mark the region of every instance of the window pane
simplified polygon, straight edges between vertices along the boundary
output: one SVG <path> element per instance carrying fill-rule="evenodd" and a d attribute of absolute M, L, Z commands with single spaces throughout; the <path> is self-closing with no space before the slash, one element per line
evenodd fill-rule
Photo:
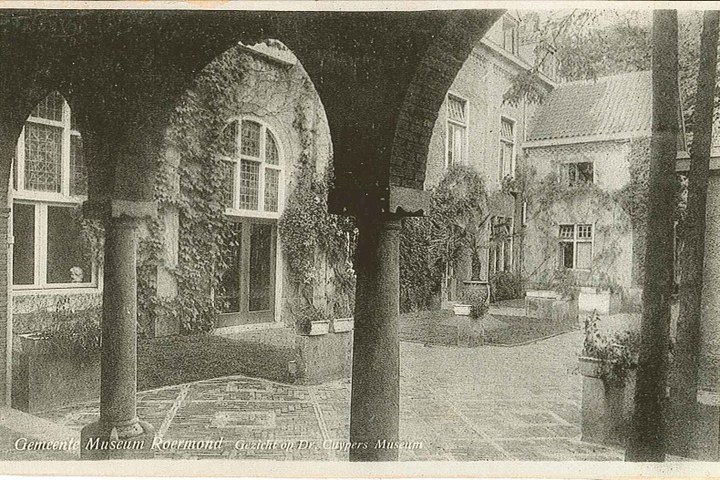
<path fill-rule="evenodd" d="M 592 162 L 583 162 L 577 164 L 577 179 L 579 183 L 583 183 L 585 184 L 589 183 L 593 183 L 593 166 Z"/>
<path fill-rule="evenodd" d="M 48 206 L 47 221 L 48 226 L 47 237 L 47 283 L 88 283 L 92 281 L 90 250 L 82 235 L 81 227 L 73 207 Z"/>
<path fill-rule="evenodd" d="M 260 157 L 260 137 L 261 127 L 258 123 L 251 121 L 242 121 L 241 144 L 241 151 L 242 155 L 246 155 L 258 158 Z"/>
<path fill-rule="evenodd" d="M 266 162 L 272 165 L 279 165 L 279 155 L 276 142 L 272 134 L 268 131 L 266 131 L 265 157 Z"/>
<path fill-rule="evenodd" d="M 561 265 L 565 268 L 574 268 L 574 243 L 570 242 L 560 242 L 561 254 Z"/>
<path fill-rule="evenodd" d="M 61 162 L 62 140 L 62 128 L 36 124 L 28 122 L 25 127 L 25 189 L 43 191 L 60 192 L 61 186 Z"/>
<path fill-rule="evenodd" d="M 266 168 L 265 173 L 265 187 L 264 200 L 265 204 L 264 207 L 266 211 L 274 212 L 278 211 L 279 173 L 281 172 L 278 169 Z"/>
<path fill-rule="evenodd" d="M 82 138 L 78 135 L 71 135 L 70 140 L 70 195 L 87 195 L 87 172 L 82 145 Z"/>
<path fill-rule="evenodd" d="M 240 311 L 240 253 L 242 250 L 242 223 L 235 223 L 233 226 L 233 237 L 236 244 L 231 247 L 225 260 L 227 267 L 222 276 L 220 293 L 219 298 L 219 306 L 222 313 L 232 313 Z"/>
<path fill-rule="evenodd" d="M 448 118 L 460 122 L 465 122 L 465 101 L 455 97 L 448 96 Z"/>
<path fill-rule="evenodd" d="M 509 175 L 512 175 L 512 165 L 513 145 L 508 143 L 502 142 L 502 176 L 503 178 Z"/>
<path fill-rule="evenodd" d="M 504 140 L 510 142 L 514 142 L 513 127 L 513 123 L 510 121 L 502 118 L 501 123 L 501 129 L 500 136 L 501 140 Z"/>
<path fill-rule="evenodd" d="M 249 291 L 249 311 L 256 311 L 269 310 L 271 305 L 272 289 L 272 226 L 268 224 L 252 224 L 250 244 L 250 271 L 249 278 L 250 282 Z"/>
<path fill-rule="evenodd" d="M 574 238 L 574 225 L 560 225 L 560 238 L 566 239 L 570 239 Z"/>
<path fill-rule="evenodd" d="M 237 131 L 238 121 L 232 121 L 225 126 L 219 138 L 219 143 L 218 150 L 221 155 L 232 157 L 237 157 Z"/>
<path fill-rule="evenodd" d="M 465 135 L 465 127 L 456 126 L 454 129 L 454 133 L 455 137 L 453 142 L 454 150 L 453 158 L 455 164 L 461 164 L 465 163 L 464 155 Z"/>
<path fill-rule="evenodd" d="M 447 151 L 447 160 L 448 166 L 452 166 L 455 162 L 454 155 L 454 131 L 456 127 L 452 124 L 448 124 L 448 128 Z"/>
<path fill-rule="evenodd" d="M 578 239 L 591 239 L 592 237 L 592 225 L 586 224 L 584 225 L 579 225 L 577 226 L 578 234 Z"/>
<path fill-rule="evenodd" d="M 258 210 L 259 188 L 259 163 L 242 159 L 241 164 L 240 180 L 239 197 L 239 208 L 243 209 Z"/>
<path fill-rule="evenodd" d="M 510 271 L 511 269 L 511 258 L 512 260 L 511 251 L 511 247 L 512 243 L 510 238 L 509 238 L 505 240 L 504 247 L 504 271 Z"/>
<path fill-rule="evenodd" d="M 25 204 L 15 203 L 13 206 L 13 234 L 14 238 L 13 255 L 13 285 L 34 285 L 35 230 L 35 206 Z"/>
<path fill-rule="evenodd" d="M 592 264 L 592 244 L 589 242 L 577 242 L 577 263 L 576 268 L 581 269 L 590 269 Z"/>
<path fill-rule="evenodd" d="M 62 96 L 57 92 L 51 92 L 48 96 L 37 104 L 31 115 L 33 116 L 51 120 L 62 121 L 62 113 L 64 101 Z"/>

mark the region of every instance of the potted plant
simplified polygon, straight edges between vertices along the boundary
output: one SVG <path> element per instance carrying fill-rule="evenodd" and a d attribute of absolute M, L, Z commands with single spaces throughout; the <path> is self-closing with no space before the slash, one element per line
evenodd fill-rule
<path fill-rule="evenodd" d="M 19 336 L 21 345 L 19 358 L 18 373 L 12 399 L 13 407 L 30 412 L 35 412 L 83 401 L 95 400 L 99 397 L 101 326 L 100 328 L 101 309 L 96 307 L 80 311 L 76 311 L 69 307 L 67 300 L 63 299 L 57 304 L 53 317 L 53 324 L 44 330 Z"/>
<path fill-rule="evenodd" d="M 487 313 L 489 308 L 487 301 L 487 296 L 485 293 L 476 291 L 467 291 L 463 297 L 463 301 L 468 308 L 468 314 L 459 316 L 457 322 L 457 346 L 464 346 L 473 347 L 482 343 L 484 335 L 483 319 Z"/>
<path fill-rule="evenodd" d="M 301 335 L 312 336 L 328 334 L 329 330 L 330 320 L 323 310 L 308 302 L 303 304 L 292 312 L 295 318 L 296 332 Z"/>
<path fill-rule="evenodd" d="M 333 319 L 330 324 L 330 331 L 334 333 L 341 333 L 353 330 L 354 326 L 354 318 L 351 309 L 349 305 L 343 305 L 334 309 Z"/>
<path fill-rule="evenodd" d="M 579 364 L 580 372 L 583 377 L 582 406 L 582 440 L 609 445 L 624 445 L 630 420 L 632 416 L 634 387 L 639 347 L 639 336 L 637 332 L 628 330 L 619 331 L 611 335 L 601 332 L 597 326 L 601 319 L 596 311 L 585 319 L 585 336 Z"/>

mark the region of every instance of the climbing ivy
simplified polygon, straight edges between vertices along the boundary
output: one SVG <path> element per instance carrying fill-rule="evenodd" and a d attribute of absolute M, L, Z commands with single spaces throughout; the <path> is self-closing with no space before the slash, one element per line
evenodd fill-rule
<path fill-rule="evenodd" d="M 299 286 L 301 295 L 308 304 L 312 304 L 313 288 L 321 283 L 323 272 L 318 264 L 318 256 L 323 256 L 333 272 L 329 279 L 334 288 L 334 294 L 330 300 L 329 314 L 337 318 L 350 316 L 354 309 L 355 274 L 352 262 L 358 231 L 352 217 L 329 214 L 327 202 L 328 192 L 333 180 L 332 168 L 328 167 L 322 175 L 317 170 L 312 151 L 313 138 L 317 133 L 306 117 L 308 112 L 298 106 L 294 126 L 300 132 L 301 144 L 301 152 L 296 169 L 293 186 L 285 209 L 279 221 L 278 230 L 282 241 L 284 256 L 290 274 Z"/>
<path fill-rule="evenodd" d="M 440 291 L 443 275 L 448 265 L 455 265 L 461 258 L 465 251 L 477 252 L 485 246 L 484 241 L 483 229 L 488 218 L 487 196 L 483 178 L 476 170 L 468 166 L 459 165 L 449 168 L 440 182 L 431 192 L 430 213 L 427 217 L 403 219 L 400 248 L 400 309 L 404 312 L 432 308 L 434 299 Z"/>
<path fill-rule="evenodd" d="M 150 222 L 139 249 L 138 276 L 138 301 L 140 324 L 145 325 L 153 316 L 164 315 L 180 320 L 182 333 L 204 332 L 211 329 L 222 307 L 222 276 L 229 267 L 228 262 L 234 249 L 238 246 L 233 222 L 225 214 L 225 199 L 229 170 L 218 154 L 220 146 L 219 137 L 228 118 L 241 115 L 273 116 L 291 113 L 296 107 L 314 100 L 312 85 L 298 64 L 291 66 L 270 65 L 238 47 L 227 51 L 206 67 L 183 96 L 174 111 L 166 135 L 165 156 L 157 160 L 157 175 L 154 195 L 159 207 L 159 218 Z M 325 204 L 326 178 L 310 182 L 311 190 L 296 187 L 311 178 L 310 165 L 315 162 L 311 146 L 315 132 L 311 128 L 301 131 L 302 150 L 299 158 L 287 158 L 288 164 L 300 164 L 297 183 L 286 203 L 286 212 L 305 211 L 310 217 L 319 211 L 328 211 Z M 179 219 L 178 265 L 169 272 L 176 280 L 177 296 L 169 300 L 158 296 L 156 283 L 157 267 L 163 264 L 166 236 L 162 217 L 176 211 Z M 325 212 L 321 248 L 333 255 L 343 248 L 326 237 L 332 225 L 340 225 L 339 230 L 351 230 L 342 219 L 329 218 Z M 283 245 L 300 240 L 301 248 L 311 248 L 300 239 L 287 236 L 287 229 L 280 228 Z M 291 270 L 299 265 L 301 269 L 310 266 L 299 258 L 292 258 Z M 344 268 L 341 281 L 350 284 L 351 269 Z M 308 204 L 314 201 L 317 193 L 320 209 L 313 210 Z"/>

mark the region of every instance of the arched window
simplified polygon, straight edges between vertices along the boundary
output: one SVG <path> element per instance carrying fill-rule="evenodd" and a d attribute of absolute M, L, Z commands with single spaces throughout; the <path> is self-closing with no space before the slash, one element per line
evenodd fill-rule
<path fill-rule="evenodd" d="M 224 197 L 229 213 L 245 216 L 271 218 L 278 218 L 282 205 L 282 166 L 280 150 L 276 137 L 266 125 L 252 119 L 234 119 L 225 126 L 221 136 L 220 154 L 227 163 L 227 171 Z"/>
<path fill-rule="evenodd" d="M 18 289 L 39 289 L 96 286 L 96 275 L 92 263 L 89 247 L 83 237 L 77 208 L 87 197 L 87 174 L 80 133 L 76 130 L 68 103 L 58 92 L 52 92 L 35 107 L 28 118 L 18 140 L 13 172 L 12 211 L 13 239 L 13 285 Z"/>

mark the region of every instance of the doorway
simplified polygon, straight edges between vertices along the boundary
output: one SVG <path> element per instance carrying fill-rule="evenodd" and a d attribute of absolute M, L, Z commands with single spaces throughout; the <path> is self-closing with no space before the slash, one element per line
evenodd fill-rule
<path fill-rule="evenodd" d="M 243 219 L 234 223 L 234 235 L 235 241 L 228 260 L 228 268 L 222 278 L 221 299 L 222 312 L 219 317 L 217 327 L 222 327 L 273 322 L 275 317 L 276 255 L 276 240 L 277 230 L 275 222 L 256 219 Z"/>

